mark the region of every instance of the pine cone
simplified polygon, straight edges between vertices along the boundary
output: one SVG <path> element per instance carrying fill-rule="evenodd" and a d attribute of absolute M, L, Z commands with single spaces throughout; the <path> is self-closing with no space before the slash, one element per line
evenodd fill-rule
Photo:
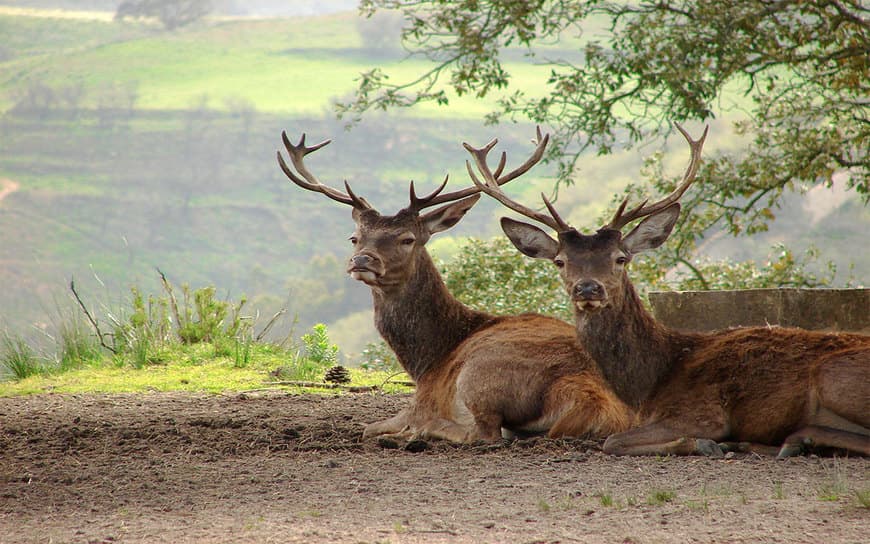
<path fill-rule="evenodd" d="M 325 375 L 324 379 L 326 382 L 339 383 L 347 383 L 351 381 L 350 374 L 347 368 L 340 365 L 336 365 L 328 369 Z"/>

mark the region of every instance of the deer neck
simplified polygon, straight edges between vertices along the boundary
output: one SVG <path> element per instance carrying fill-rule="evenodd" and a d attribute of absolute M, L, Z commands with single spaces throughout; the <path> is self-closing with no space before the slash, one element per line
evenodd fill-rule
<path fill-rule="evenodd" d="M 381 335 L 394 352 L 406 372 L 416 381 L 428 372 L 446 362 L 451 352 L 475 331 L 494 319 L 491 315 L 469 309 L 450 294 L 429 255 L 422 251 L 415 263 L 415 270 L 410 280 L 403 285 L 389 290 L 373 289 L 374 315 L 376 327 Z"/>
<path fill-rule="evenodd" d="M 623 282 L 623 297 L 621 303 L 608 306 L 594 313 L 575 311 L 575 315 L 579 340 L 596 361 L 605 377 L 618 396 L 630 406 L 639 407 L 649 398 L 658 384 L 670 373 L 678 358 L 674 353 L 680 353 L 686 343 L 690 341 L 689 337 L 670 330 L 658 323 L 646 309 L 635 289 L 626 276 Z"/>

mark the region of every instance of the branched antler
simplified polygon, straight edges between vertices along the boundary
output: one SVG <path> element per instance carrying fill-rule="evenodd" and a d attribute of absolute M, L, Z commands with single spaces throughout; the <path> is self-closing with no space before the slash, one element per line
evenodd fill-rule
<path fill-rule="evenodd" d="M 657 202 L 648 205 L 646 200 L 626 213 L 625 209 L 628 202 L 627 198 L 623 201 L 610 222 L 602 228 L 620 230 L 634 220 L 655 214 L 679 200 L 694 180 L 700 164 L 702 148 L 708 132 L 709 126 L 705 127 L 703 134 L 698 140 L 693 140 L 680 124 L 675 123 L 676 127 L 688 142 L 691 150 L 690 162 L 682 179 L 673 192 Z"/>
<path fill-rule="evenodd" d="M 359 210 L 371 209 L 371 207 L 365 200 L 355 195 L 346 181 L 344 182 L 346 193 L 323 184 L 307 169 L 303 160 L 306 155 L 319 149 L 329 144 L 332 140 L 326 140 L 310 147 L 305 146 L 306 135 L 303 133 L 298 144 L 292 144 L 287 136 L 286 131 L 282 131 L 282 139 L 288 154 L 299 176 L 291 170 L 283 159 L 280 151 L 277 152 L 277 157 L 280 167 L 287 177 L 297 185 L 308 190 L 322 193 L 331 199 L 341 203 L 350 205 Z"/>
<path fill-rule="evenodd" d="M 530 158 L 518 168 L 501 177 L 506 161 L 506 153 L 502 152 L 499 162 L 494 173 L 487 164 L 487 155 L 497 143 L 497 138 L 481 148 L 475 148 L 466 143 L 462 143 L 472 156 L 483 181 L 476 176 L 471 166 L 470 162 L 466 161 L 467 170 L 475 186 L 507 207 L 525 216 L 547 225 L 556 230 L 569 230 L 570 226 L 561 219 L 547 198 L 542 194 L 545 203 L 552 216 L 550 217 L 525 206 L 513 200 L 504 193 L 500 186 L 518 177 L 526 172 L 540 160 L 549 141 L 549 134 L 542 135 L 540 127 L 537 127 L 537 148 Z"/>

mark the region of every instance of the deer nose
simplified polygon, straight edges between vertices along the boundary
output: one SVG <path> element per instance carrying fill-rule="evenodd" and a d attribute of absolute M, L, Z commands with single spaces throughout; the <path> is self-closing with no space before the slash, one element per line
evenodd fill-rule
<path fill-rule="evenodd" d="M 602 284 L 594 280 L 584 280 L 576 283 L 573 289 L 573 297 L 579 299 L 599 299 L 603 298 L 605 290 Z"/>
<path fill-rule="evenodd" d="M 369 255 L 363 254 L 355 255 L 351 258 L 351 268 L 364 268 L 368 266 L 373 263 L 375 259 Z"/>

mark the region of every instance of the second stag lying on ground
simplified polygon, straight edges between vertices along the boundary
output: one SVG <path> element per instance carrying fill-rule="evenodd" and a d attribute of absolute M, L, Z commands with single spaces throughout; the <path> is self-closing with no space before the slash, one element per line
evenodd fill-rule
<path fill-rule="evenodd" d="M 735 328 L 711 333 L 684 333 L 664 327 L 648 313 L 627 274 L 627 265 L 635 254 L 659 247 L 669 236 L 680 214 L 679 199 L 695 178 L 706 133 L 695 142 L 678 126 L 691 147 L 691 162 L 677 190 L 655 204 L 645 202 L 627 212 L 624 201 L 612 221 L 587 236 L 567 224 L 544 197 L 550 215 L 540 213 L 510 199 L 501 190 L 486 163 L 486 149 L 478 150 L 466 145 L 485 180 L 479 180 L 468 164 L 468 171 L 476 185 L 514 211 L 547 225 L 558 233 L 555 240 L 538 227 L 503 217 L 501 226 L 516 247 L 527 256 L 551 260 L 559 270 L 574 307 L 578 339 L 590 352 L 615 390 L 625 402 L 639 410 L 640 426 L 608 437 L 603 449 L 614 454 L 721 454 L 719 441 L 743 441 L 780 447 L 779 456 L 793 455 L 810 445 L 833 447 L 870 456 L 870 336 L 813 332 L 799 329 L 772 327 Z M 639 218 L 646 218 L 624 236 L 622 229 Z"/>
<path fill-rule="evenodd" d="M 446 182 L 428 196 L 418 197 L 411 183 L 410 205 L 391 216 L 379 214 L 366 200 L 355 195 L 346 182 L 344 191 L 323 185 L 303 164 L 304 156 L 329 142 L 306 148 L 304 138 L 295 146 L 283 135 L 284 144 L 296 171 L 291 170 L 278 152 L 278 159 L 283 171 L 296 185 L 352 207 L 356 229 L 351 238 L 353 253 L 348 262 L 348 274 L 371 287 L 376 327 L 417 386 L 412 404 L 393 417 L 366 426 L 363 437 L 387 434 L 440 438 L 458 442 L 501 439 L 502 429 L 560 436 L 605 436 L 628 428 L 632 411 L 612 392 L 587 353 L 578 346 L 572 325 L 559 320 L 536 314 L 500 317 L 469 309 L 450 295 L 425 247 L 430 236 L 454 226 L 480 198 L 476 187 L 442 194 Z M 503 184 L 523 174 L 540 159 L 547 141 L 538 134 L 541 143 L 526 163 L 502 176 L 500 167 L 492 183 Z M 448 202 L 453 202 L 424 214 L 422 209 Z"/>

